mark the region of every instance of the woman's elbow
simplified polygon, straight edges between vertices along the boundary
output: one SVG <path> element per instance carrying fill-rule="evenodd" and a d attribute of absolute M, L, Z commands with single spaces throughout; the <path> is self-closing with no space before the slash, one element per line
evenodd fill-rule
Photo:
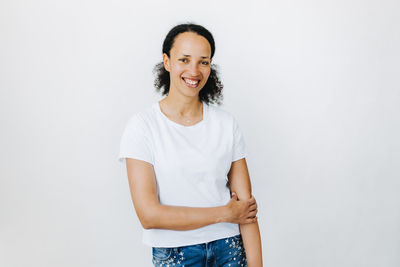
<path fill-rule="evenodd" d="M 151 220 L 150 220 L 145 217 L 140 218 L 139 216 L 139 220 L 141 224 L 141 226 L 145 229 L 152 229 L 151 222 Z"/>
<path fill-rule="evenodd" d="M 138 217 L 141 224 L 144 229 L 153 229 L 157 228 L 157 220 L 158 222 L 157 216 L 158 212 L 154 210 L 156 209 L 148 209 L 141 212 L 138 212 Z"/>

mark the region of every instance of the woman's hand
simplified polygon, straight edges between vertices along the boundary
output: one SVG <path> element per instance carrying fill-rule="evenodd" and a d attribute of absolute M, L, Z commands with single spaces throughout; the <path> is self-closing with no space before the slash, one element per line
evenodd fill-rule
<path fill-rule="evenodd" d="M 232 197 L 229 202 L 225 206 L 228 211 L 228 217 L 227 221 L 232 223 L 243 224 L 253 223 L 257 221 L 257 204 L 255 199 L 252 195 L 250 199 L 243 200 L 239 200 L 235 192 L 232 192 Z"/>

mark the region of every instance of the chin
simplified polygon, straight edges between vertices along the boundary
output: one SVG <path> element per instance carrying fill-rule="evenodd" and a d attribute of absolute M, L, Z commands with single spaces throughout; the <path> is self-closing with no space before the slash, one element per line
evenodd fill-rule
<path fill-rule="evenodd" d="M 201 90 L 192 90 L 194 89 L 190 90 L 189 88 L 185 88 L 185 90 L 182 90 L 181 93 L 186 96 L 189 97 L 193 97 L 198 96 L 198 95 L 200 91 Z"/>
<path fill-rule="evenodd" d="M 194 94 L 183 94 L 187 97 L 198 97 L 198 93 Z"/>

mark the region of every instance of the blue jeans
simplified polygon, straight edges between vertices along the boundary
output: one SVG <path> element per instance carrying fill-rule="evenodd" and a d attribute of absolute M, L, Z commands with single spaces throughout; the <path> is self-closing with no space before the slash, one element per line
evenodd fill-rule
<path fill-rule="evenodd" d="M 164 247 L 152 247 L 152 261 L 155 267 L 232 267 L 247 267 L 247 261 L 241 236 L 240 234 L 235 236 L 216 240 L 215 241 L 199 244 L 177 247 L 172 248 Z"/>

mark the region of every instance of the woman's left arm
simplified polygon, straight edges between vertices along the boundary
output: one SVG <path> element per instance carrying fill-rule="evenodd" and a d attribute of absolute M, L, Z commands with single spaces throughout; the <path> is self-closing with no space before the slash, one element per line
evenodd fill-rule
<path fill-rule="evenodd" d="M 262 249 L 261 240 L 258 222 L 257 221 L 254 223 L 239 225 L 241 233 L 246 254 L 247 262 L 249 267 L 259 267 L 263 266 L 262 259 Z M 251 184 L 248 170 L 247 165 L 245 158 L 232 162 L 230 171 L 229 171 L 228 175 L 230 187 L 231 192 L 235 192 L 240 200 L 245 199 L 251 198 Z"/>

